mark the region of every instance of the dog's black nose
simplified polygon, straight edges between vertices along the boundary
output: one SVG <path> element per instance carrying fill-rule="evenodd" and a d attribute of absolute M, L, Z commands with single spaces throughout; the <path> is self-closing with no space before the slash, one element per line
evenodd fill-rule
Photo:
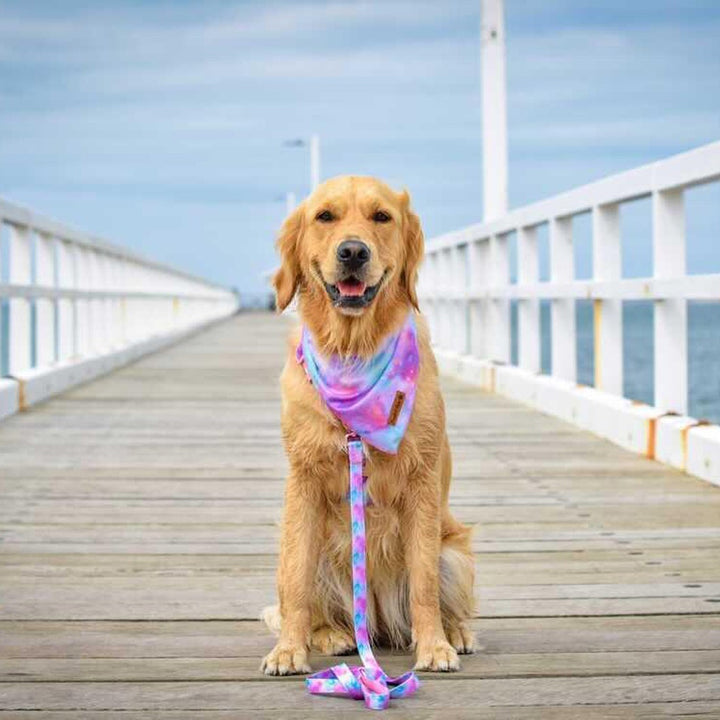
<path fill-rule="evenodd" d="M 349 239 L 342 242 L 337 249 L 337 258 L 340 263 L 351 271 L 360 269 L 363 265 L 369 261 L 371 254 L 370 248 L 366 244 L 359 240 L 355 239 Z"/>

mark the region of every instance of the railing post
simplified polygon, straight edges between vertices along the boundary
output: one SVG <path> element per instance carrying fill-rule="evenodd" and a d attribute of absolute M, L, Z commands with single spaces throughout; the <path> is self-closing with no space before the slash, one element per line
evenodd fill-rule
<path fill-rule="evenodd" d="M 490 359 L 497 362 L 506 363 L 510 361 L 510 307 L 508 297 L 491 297 L 489 303 L 490 349 Z M 509 255 L 508 238 L 504 235 L 492 235 L 489 241 L 490 267 L 490 292 L 506 289 L 509 284 Z"/>
<path fill-rule="evenodd" d="M 444 323 L 443 310 L 444 305 L 441 297 L 444 290 L 443 286 L 442 265 L 442 251 L 438 251 L 433 254 L 433 272 L 432 276 L 433 280 L 433 306 L 433 343 L 439 347 L 442 347 L 443 335 L 443 325 Z"/>
<path fill-rule="evenodd" d="M 108 350 L 115 347 L 115 341 L 113 323 L 113 305 L 114 301 L 110 298 L 103 298 L 100 300 L 101 310 L 101 329 L 103 341 L 103 346 Z M 112 259 L 107 253 L 98 253 L 98 267 L 99 285 L 102 290 L 107 291 L 112 288 Z"/>
<path fill-rule="evenodd" d="M 107 328 L 104 313 L 105 299 L 94 297 L 88 302 L 89 312 L 89 340 L 91 352 L 97 354 L 105 352 L 107 348 L 106 338 Z M 93 291 L 101 290 L 106 287 L 102 273 L 101 260 L 101 254 L 94 250 L 89 250 L 87 254 L 88 288 Z"/>
<path fill-rule="evenodd" d="M 91 301 L 84 298 L 77 298 L 75 304 L 75 327 L 76 335 L 75 348 L 78 356 L 85 357 L 90 354 L 92 339 L 90 333 L 91 324 L 90 305 Z M 88 256 L 88 251 L 83 247 L 75 246 L 75 285 L 78 290 L 85 291 L 91 289 Z"/>
<path fill-rule="evenodd" d="M 49 365 L 56 360 L 55 315 L 56 302 L 51 298 L 38 297 L 35 301 L 35 339 L 36 365 L 40 367 Z M 35 285 L 53 288 L 55 284 L 55 249 L 53 237 L 43 233 L 37 233 L 35 240 Z"/>
<path fill-rule="evenodd" d="M 422 310 L 426 317 L 430 333 L 431 342 L 435 344 L 435 336 L 437 331 L 435 318 L 436 312 L 436 257 L 435 253 L 428 253 L 424 259 L 422 272 L 419 277 L 419 290 L 427 292 L 427 296 L 422 300 Z"/>
<path fill-rule="evenodd" d="M 571 381 L 576 381 L 576 367 L 577 363 L 575 301 L 571 298 L 556 298 L 551 301 L 551 342 L 552 376 Z M 550 274 L 552 283 L 571 282 L 574 278 L 574 265 L 571 217 L 554 217 L 550 223 Z"/>
<path fill-rule="evenodd" d="M 60 298 L 57 303 L 58 311 L 58 360 L 62 361 L 72 358 L 77 355 L 76 344 L 76 302 L 70 298 Z M 57 280 L 59 289 L 75 289 L 76 285 L 75 258 L 74 248 L 67 242 L 59 241 L 56 248 L 57 258 Z"/>
<path fill-rule="evenodd" d="M 489 356 L 489 345 L 487 341 L 488 315 L 488 301 L 481 298 L 470 300 L 470 352 L 474 357 L 485 358 Z M 489 243 L 487 239 L 472 241 L 469 245 L 469 288 L 471 293 L 477 294 L 487 289 L 488 283 L 488 265 Z"/>
<path fill-rule="evenodd" d="M 454 292 L 460 293 L 455 298 L 452 304 L 453 314 L 453 339 L 452 350 L 464 355 L 468 352 L 467 343 L 467 300 L 465 295 L 467 290 L 467 245 L 457 245 L 452 248 L 452 277 L 455 285 Z"/>
<path fill-rule="evenodd" d="M 142 300 L 137 298 L 129 297 L 125 299 L 125 307 L 127 328 L 128 336 L 131 342 L 138 340 L 143 334 L 141 316 Z M 127 289 L 133 291 L 140 289 L 142 285 L 138 280 L 138 275 L 136 263 L 128 259 L 125 263 L 125 281 Z"/>
<path fill-rule="evenodd" d="M 9 298 L 9 329 L 8 338 L 9 342 L 8 365 L 9 374 L 13 375 L 31 367 L 31 318 L 30 301 L 26 298 Z M 9 280 L 11 284 L 22 285 L 31 285 L 31 257 L 30 234 L 29 228 L 11 225 L 9 236 Z"/>
<path fill-rule="evenodd" d="M 125 342 L 122 318 L 122 299 L 113 297 L 110 301 L 110 343 L 112 347 L 121 347 Z M 120 259 L 115 256 L 107 256 L 108 270 L 108 281 L 110 290 L 117 292 L 122 290 L 122 264 Z"/>
<path fill-rule="evenodd" d="M 687 299 L 674 298 L 654 301 L 654 379 L 655 405 L 662 410 L 676 412 L 683 415 L 687 414 Z M 654 191 L 652 196 L 653 220 L 653 252 L 654 278 L 680 277 L 686 273 L 684 196 L 681 188 L 664 191 Z"/>
<path fill-rule="evenodd" d="M 438 255 L 441 299 L 439 303 L 440 312 L 439 317 L 440 330 L 438 339 L 440 347 L 445 350 L 451 349 L 452 345 L 452 317 L 451 308 L 452 302 L 448 296 L 451 275 L 450 262 L 450 249 L 442 249 Z"/>
<path fill-rule="evenodd" d="M 135 303 L 135 322 L 138 338 L 145 339 L 151 335 L 154 324 L 154 311 L 152 299 L 142 298 Z M 132 270 L 137 288 L 141 290 L 149 284 L 148 269 L 138 263 L 132 263 Z"/>
<path fill-rule="evenodd" d="M 176 302 L 173 298 L 168 298 L 163 301 L 164 313 L 166 320 L 164 321 L 168 327 L 173 327 L 175 323 L 175 308 Z M 174 282 L 172 279 L 165 277 L 164 282 L 165 291 L 170 294 L 174 291 Z"/>
<path fill-rule="evenodd" d="M 130 299 L 124 296 L 120 300 L 119 313 L 120 333 L 124 344 L 132 341 L 132 333 L 130 311 Z M 117 269 L 118 285 L 121 290 L 125 292 L 130 291 L 129 274 L 129 266 L 127 260 L 123 258 L 117 258 Z"/>
<path fill-rule="evenodd" d="M 4 321 L 3 298 L 0 298 L 0 378 L 7 370 L 4 368 L 6 339 L 3 327 Z M 2 267 L 3 267 L 2 238 L 3 228 L 5 224 L 2 217 L 0 215 L 0 282 L 2 282 L 3 276 Z"/>
<path fill-rule="evenodd" d="M 596 388 L 617 395 L 623 396 L 623 334 L 622 301 L 618 299 L 594 299 L 594 383 Z M 615 204 L 595 206 L 592 211 L 593 275 L 594 281 L 605 281 L 620 280 L 622 273 L 622 263 L 619 206 Z"/>
<path fill-rule="evenodd" d="M 541 368 L 540 355 L 540 327 L 539 300 L 535 298 L 520 298 L 518 302 L 518 344 L 519 366 L 523 369 L 533 373 L 539 373 Z M 537 235 L 537 227 L 521 227 L 518 231 L 518 285 L 534 284 L 539 281 L 539 261 Z"/>

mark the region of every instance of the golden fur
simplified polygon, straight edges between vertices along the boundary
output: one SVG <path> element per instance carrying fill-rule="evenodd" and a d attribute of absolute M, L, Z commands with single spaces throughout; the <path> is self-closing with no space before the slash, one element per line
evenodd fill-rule
<path fill-rule="evenodd" d="M 470 547 L 470 530 L 453 518 L 448 508 L 451 456 L 445 428 L 445 413 L 426 324 L 417 314 L 420 365 L 414 411 L 397 456 L 366 447 L 370 505 L 367 509 L 368 614 L 370 631 L 375 641 L 417 649 L 417 669 L 447 671 L 459 668 L 457 653 L 473 652 L 475 639 L 465 623 L 473 614 L 474 561 Z M 324 183 L 285 220 L 277 243 L 282 263 L 274 278 L 278 308 L 283 310 L 297 293 L 300 319 L 311 329 L 321 352 L 370 357 L 385 337 L 399 327 L 418 304 L 414 286 L 423 251 L 423 236 L 419 220 L 411 210 L 408 192 L 397 193 L 375 179 L 351 176 L 335 178 Z M 280 640 L 262 662 L 266 674 L 309 673 L 309 647 L 330 655 L 353 651 L 351 566 L 345 430 L 323 403 L 293 356 L 299 337 L 297 330 L 292 336 L 282 377 L 282 429 L 290 467 L 286 488 L 278 579 L 279 607 L 266 608 L 263 617 Z M 335 307 L 324 285 L 338 281 L 336 247 L 347 237 L 361 238 L 372 251 L 366 270 L 368 287 L 380 282 L 378 294 L 364 310 Z M 332 222 L 320 222 L 317 216 L 325 210 L 332 213 Z M 391 220 L 377 223 L 377 211 L 383 211 Z"/>

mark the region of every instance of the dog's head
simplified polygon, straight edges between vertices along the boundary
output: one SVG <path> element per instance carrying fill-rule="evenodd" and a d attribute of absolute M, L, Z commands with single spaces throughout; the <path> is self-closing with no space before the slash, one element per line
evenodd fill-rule
<path fill-rule="evenodd" d="M 391 305 L 417 306 L 416 279 L 423 252 L 423 236 L 418 217 L 410 210 L 410 199 L 406 190 L 398 194 L 379 180 L 365 177 L 341 176 L 325 182 L 288 217 L 283 225 L 277 243 L 282 265 L 273 277 L 278 309 L 284 310 L 299 290 L 301 311 L 328 316 L 339 315 L 349 320 L 373 315 Z"/>

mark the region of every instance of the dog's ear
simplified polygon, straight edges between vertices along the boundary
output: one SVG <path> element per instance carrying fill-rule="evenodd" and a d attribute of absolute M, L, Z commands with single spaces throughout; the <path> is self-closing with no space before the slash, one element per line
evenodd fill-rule
<path fill-rule="evenodd" d="M 301 279 L 301 273 L 298 255 L 300 238 L 303 230 L 304 216 L 304 208 L 302 203 L 286 218 L 282 226 L 275 245 L 281 257 L 281 265 L 274 275 L 272 281 L 276 294 L 276 306 L 280 313 L 289 305 L 293 298 Z"/>
<path fill-rule="evenodd" d="M 412 210 L 410 206 L 410 195 L 405 189 L 401 195 L 401 202 L 403 209 L 403 233 L 405 252 L 405 259 L 400 280 L 401 285 L 405 290 L 412 305 L 419 310 L 416 286 L 418 270 L 424 254 L 424 236 L 419 218 Z"/>

